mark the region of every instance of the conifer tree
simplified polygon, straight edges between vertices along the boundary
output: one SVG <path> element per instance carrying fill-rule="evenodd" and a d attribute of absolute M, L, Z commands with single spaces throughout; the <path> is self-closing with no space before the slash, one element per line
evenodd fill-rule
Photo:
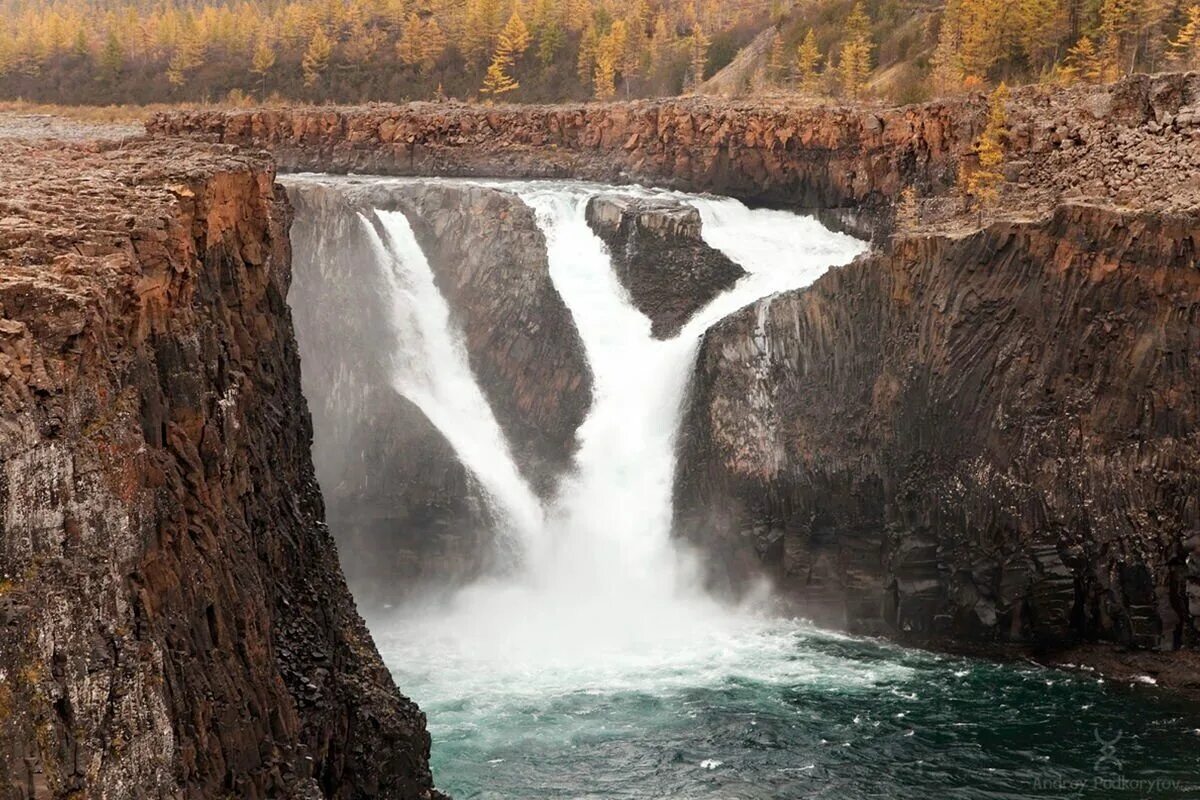
<path fill-rule="evenodd" d="M 690 66 L 691 77 L 694 87 L 698 87 L 704 82 L 708 53 L 711 41 L 701 25 L 697 23 L 693 28 L 690 47 L 691 51 Z"/>
<path fill-rule="evenodd" d="M 99 64 L 100 70 L 100 77 L 110 82 L 115 82 L 119 77 L 125 63 L 125 52 L 115 30 L 110 30 L 107 35 L 104 47 L 101 53 Z M 0 75 L 4 71 L 0 69 Z"/>
<path fill-rule="evenodd" d="M 966 202 L 979 211 L 981 221 L 984 209 L 991 207 L 999 196 L 999 190 L 1005 178 L 1001 169 L 1004 157 L 1004 138 L 1006 134 L 1007 114 L 1006 105 L 1010 96 L 1009 88 L 1002 82 L 990 96 L 986 126 L 975 146 L 977 165 L 974 169 L 960 173 L 959 182 Z"/>
<path fill-rule="evenodd" d="M 332 52 L 332 44 L 323 27 L 318 25 L 315 29 L 303 56 L 301 64 L 305 87 L 312 88 L 316 86 L 327 69 Z"/>
<path fill-rule="evenodd" d="M 1069 81 L 1081 81 L 1092 83 L 1099 81 L 1103 77 L 1104 67 L 1093 43 L 1090 37 L 1082 36 L 1068 52 L 1064 63 L 1063 72 Z"/>
<path fill-rule="evenodd" d="M 861 2 L 857 2 L 846 22 L 846 36 L 839 52 L 838 72 L 843 92 L 856 99 L 860 94 L 871 69 L 871 52 L 873 48 L 870 31 L 870 20 L 865 11 Z"/>
<path fill-rule="evenodd" d="M 203 64 L 205 49 L 204 42 L 194 21 L 188 20 L 184 27 L 176 44 L 175 50 L 168 63 L 167 74 L 168 82 L 175 87 L 181 86 L 186 82 L 188 74 Z"/>
<path fill-rule="evenodd" d="M 260 77 L 260 98 L 265 100 L 266 92 L 266 81 L 267 75 L 276 62 L 277 58 L 274 46 L 270 39 L 269 35 L 264 32 L 260 34 L 253 53 L 251 67 L 252 71 Z"/>
<path fill-rule="evenodd" d="M 783 36 L 779 31 L 775 31 L 768 56 L 767 75 L 769 82 L 773 84 L 778 84 L 782 82 L 785 76 L 786 68 Z"/>
<path fill-rule="evenodd" d="M 814 31 L 810 28 L 797 49 L 795 68 L 797 84 L 802 91 L 811 92 L 816 90 L 819 76 L 818 69 L 822 56 L 816 41 Z"/>
<path fill-rule="evenodd" d="M 1195 69 L 1200 68 L 1200 4 L 1190 5 L 1186 12 L 1186 20 L 1174 39 L 1169 41 L 1171 63 L 1183 69 Z"/>
<path fill-rule="evenodd" d="M 501 31 L 480 92 L 495 97 L 519 89 L 519 84 L 509 73 L 516 61 L 527 49 L 530 43 L 530 36 L 526 25 L 515 9 L 509 20 Z"/>

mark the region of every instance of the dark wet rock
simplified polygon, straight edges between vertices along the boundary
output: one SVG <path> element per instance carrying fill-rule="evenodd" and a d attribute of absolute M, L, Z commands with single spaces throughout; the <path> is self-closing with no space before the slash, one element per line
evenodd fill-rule
<path fill-rule="evenodd" d="M 391 325 L 392 291 L 364 228 L 374 209 L 402 211 L 409 220 L 464 340 L 471 368 L 512 447 L 518 466 L 534 486 L 547 496 L 570 465 L 576 431 L 590 404 L 590 377 L 574 322 L 549 279 L 545 242 L 531 211 L 514 195 L 482 187 L 417 183 L 326 183 L 292 180 L 288 188 L 298 215 L 293 229 L 296 279 L 289 300 L 296 317 L 305 384 L 315 421 L 314 457 L 328 507 L 328 521 L 341 550 L 346 571 L 360 601 L 391 604 L 414 593 L 459 584 L 502 562 L 493 534 L 496 526 L 481 488 L 422 410 L 402 396 L 393 385 L 394 365 L 414 343 L 400 341 Z"/>
<path fill-rule="evenodd" d="M 943 637 L 1056 646 L 1093 639 L 1166 650 L 1197 645 L 1197 618 L 1190 604 L 1198 578 L 1186 566 L 1200 558 L 1200 393 L 1200 283 L 1196 280 L 1198 215 L 1126 212 L 1066 205 L 1040 222 L 998 223 L 970 235 L 908 237 L 821 278 L 810 289 L 779 296 L 736 314 L 710 331 L 702 348 L 684 429 L 677 491 L 678 531 L 707 549 L 714 582 L 732 588 L 765 569 L 806 614 L 852 629 L 928 640 Z"/>
<path fill-rule="evenodd" d="M 543 496 L 551 494 L 560 476 L 569 468 L 577 431 L 591 404 L 591 378 L 581 340 L 571 314 L 554 287 L 549 272 L 546 243 L 531 209 L 513 194 L 483 187 L 415 182 L 394 192 L 393 203 L 407 215 L 464 339 L 473 372 L 510 444 L 520 469 Z"/>
<path fill-rule="evenodd" d="M 615 195 L 599 195 L 589 201 L 586 211 L 588 223 L 607 246 L 612 258 L 614 271 L 628 292 L 634 305 L 651 319 L 654 337 L 664 339 L 675 336 L 691 316 L 721 293 L 732 287 L 746 272 L 725 255 L 704 242 L 701 231 L 702 222 L 698 210 L 683 202 L 666 198 L 649 199 Z"/>
<path fill-rule="evenodd" d="M 339 546 L 343 567 L 360 604 L 391 603 L 436 584 L 459 583 L 479 574 L 491 563 L 491 521 L 483 495 L 451 446 L 423 412 L 393 387 L 394 364 L 401 355 L 391 321 L 391 287 L 358 214 L 369 213 L 370 205 L 336 188 L 314 183 L 292 183 L 288 191 L 297 216 L 292 228 L 294 279 L 289 296 L 303 368 L 304 388 L 314 422 L 313 458 L 326 503 L 328 524 Z"/>

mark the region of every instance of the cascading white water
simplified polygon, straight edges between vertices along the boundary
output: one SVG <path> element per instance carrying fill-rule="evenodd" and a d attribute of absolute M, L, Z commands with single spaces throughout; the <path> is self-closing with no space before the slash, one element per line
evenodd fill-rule
<path fill-rule="evenodd" d="M 743 267 L 748 275 L 697 313 L 673 340 L 653 339 L 650 321 L 634 307 L 615 276 L 607 249 L 585 221 L 586 203 L 599 190 L 579 184 L 498 184 L 516 193 L 533 209 L 546 237 L 551 278 L 575 320 L 593 376 L 593 406 L 578 432 L 574 472 L 565 478 L 540 527 L 521 526 L 525 571 L 480 582 L 457 593 L 449 609 L 405 619 L 404 626 L 430 624 L 413 638 L 439 642 L 443 665 L 453 652 L 466 663 L 490 663 L 489 674 L 567 669 L 627 669 L 631 663 L 694 662 L 728 646 L 727 636 L 747 631 L 746 614 L 714 601 L 701 590 L 687 553 L 670 537 L 676 439 L 688 378 L 702 333 L 718 320 L 762 296 L 809 283 L 830 266 L 846 262 L 863 248 L 859 241 L 830 232 L 813 221 L 780 212 L 750 210 L 737 201 L 673 194 L 701 211 L 705 239 Z M 507 451 L 489 439 L 486 456 L 505 463 L 482 464 L 477 441 L 462 459 L 503 506 L 527 507 L 527 490 L 513 481 L 486 480 L 482 472 L 510 476 L 516 472 Z M 404 263 L 418 264 L 424 287 L 435 292 L 423 257 L 399 215 L 380 215 L 394 230 L 391 251 Z M 475 407 L 483 396 L 458 372 L 451 380 Z M 430 418 L 457 448 L 459 443 L 439 407 Z M 400 389 L 425 408 L 425 401 L 409 383 Z M 442 387 L 450 378 L 421 375 L 423 382 Z M 438 297 L 438 325 L 445 324 L 445 305 Z"/>
<path fill-rule="evenodd" d="M 543 527 L 543 513 L 538 499 L 516 467 L 503 434 L 483 394 L 474 379 L 464 347 L 452 328 L 448 306 L 436 286 L 430 266 L 404 213 L 392 211 L 374 211 L 379 230 L 370 218 L 360 214 L 360 220 L 376 254 L 376 262 L 392 292 L 392 325 L 398 344 L 394 356 L 394 389 L 418 406 L 449 442 L 461 460 L 480 483 L 509 534 L 525 545 L 535 540 Z"/>

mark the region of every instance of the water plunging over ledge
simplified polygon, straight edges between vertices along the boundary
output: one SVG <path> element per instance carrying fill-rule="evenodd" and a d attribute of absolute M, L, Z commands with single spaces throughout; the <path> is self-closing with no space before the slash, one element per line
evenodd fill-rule
<path fill-rule="evenodd" d="M 449 601 L 404 607 L 372 620 L 372 631 L 401 688 L 429 713 L 437 783 L 458 798 L 617 797 L 754 798 L 911 796 L 968 784 L 997 797 L 1063 796 L 1061 786 L 1095 779 L 1099 740 L 1122 736 L 1122 776 L 1184 780 L 1152 767 L 1164 747 L 1175 751 L 1171 764 L 1197 764 L 1187 737 L 1200 720 L 1194 712 L 1177 713 L 1153 697 L 1134 699 L 1109 692 L 1094 678 L 938 656 L 818 630 L 750 603 L 734 608 L 709 597 L 701 588 L 691 554 L 670 538 L 677 429 L 688 379 L 702 332 L 730 313 L 774 292 L 801 287 L 860 252 L 864 245 L 787 212 L 752 210 L 733 200 L 672 194 L 700 210 L 705 241 L 745 268 L 748 276 L 694 315 L 676 338 L 657 340 L 614 276 L 608 252 L 584 219 L 587 200 L 599 191 L 645 194 L 645 190 L 543 182 L 487 182 L 528 204 L 546 238 L 551 278 L 578 328 L 593 379 L 593 405 L 578 433 L 574 467 L 552 499 L 542 502 L 525 481 L 468 363 L 460 338 L 407 218 L 395 211 L 364 211 L 358 219 L 391 293 L 395 353 L 393 386 L 429 416 L 477 480 L 521 566 L 458 591 Z M 1169 798 L 1177 787 L 1146 794 Z"/>

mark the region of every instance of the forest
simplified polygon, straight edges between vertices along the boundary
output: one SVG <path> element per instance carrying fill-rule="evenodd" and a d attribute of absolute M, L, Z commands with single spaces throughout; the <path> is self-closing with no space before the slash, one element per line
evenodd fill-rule
<path fill-rule="evenodd" d="M 704 90 L 704 83 L 751 42 L 763 42 L 762 56 L 740 80 L 746 92 L 911 102 L 1008 83 L 1107 81 L 1129 72 L 1200 67 L 1200 4 L 1195 0 L 843 0 L 551 0 L 195 0 L 0 0 L 0 98 L 66 104 L 185 102 L 352 102 L 456 99 L 492 102 L 550 102 L 663 96 Z"/>

